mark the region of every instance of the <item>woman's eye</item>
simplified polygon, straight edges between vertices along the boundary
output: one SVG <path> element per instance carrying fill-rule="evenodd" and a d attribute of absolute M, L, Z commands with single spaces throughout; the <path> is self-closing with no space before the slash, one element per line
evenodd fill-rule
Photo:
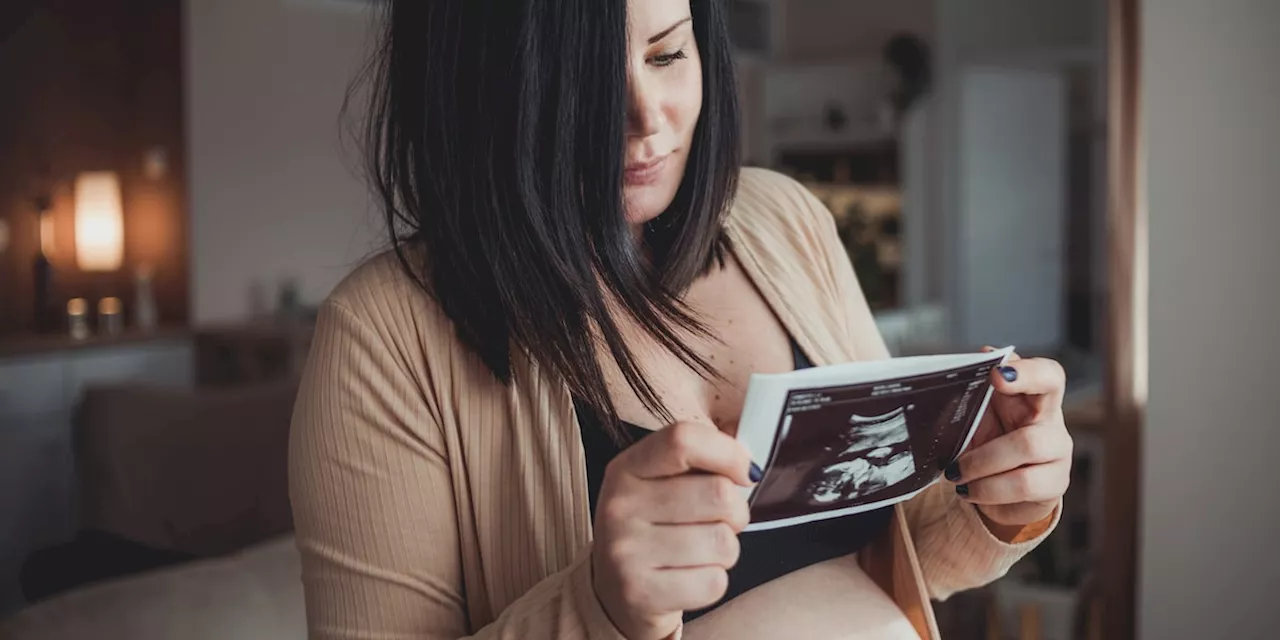
<path fill-rule="evenodd" d="M 683 50 L 679 50 L 669 54 L 662 54 L 651 57 L 651 63 L 659 67 L 665 67 L 674 64 L 677 60 L 686 59 L 687 56 Z"/>

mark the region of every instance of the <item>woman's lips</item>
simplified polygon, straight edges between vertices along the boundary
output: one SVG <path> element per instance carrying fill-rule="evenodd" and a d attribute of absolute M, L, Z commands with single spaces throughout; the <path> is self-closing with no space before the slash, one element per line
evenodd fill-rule
<path fill-rule="evenodd" d="M 641 162 L 628 163 L 625 168 L 624 177 L 627 186 L 641 186 L 651 184 L 657 181 L 666 165 L 672 154 L 668 154 L 663 156 Z"/>

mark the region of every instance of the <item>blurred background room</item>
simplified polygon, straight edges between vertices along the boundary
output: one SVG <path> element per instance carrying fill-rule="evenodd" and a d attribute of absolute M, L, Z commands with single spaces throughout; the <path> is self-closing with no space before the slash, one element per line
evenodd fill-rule
<path fill-rule="evenodd" d="M 830 208 L 879 324 L 894 355 L 971 351 L 989 344 L 1059 359 L 1068 370 L 1067 424 L 1076 440 L 1074 477 L 1061 527 L 1001 581 L 935 605 L 945 639 L 1026 640 L 1280 637 L 1280 625 L 1266 608 L 1280 588 L 1280 565 L 1269 536 L 1280 524 L 1271 460 L 1280 446 L 1280 422 L 1270 401 L 1280 270 L 1274 186 L 1280 176 L 1280 2 L 1257 0 L 727 0 L 736 44 L 746 163 L 791 174 Z M 316 306 L 351 268 L 384 248 L 379 214 L 361 175 L 361 156 L 349 128 L 361 120 L 359 94 L 343 114 L 350 87 L 370 52 L 377 0 L 0 0 L 0 638 L 302 638 L 306 637 L 284 469 L 289 417 Z"/>

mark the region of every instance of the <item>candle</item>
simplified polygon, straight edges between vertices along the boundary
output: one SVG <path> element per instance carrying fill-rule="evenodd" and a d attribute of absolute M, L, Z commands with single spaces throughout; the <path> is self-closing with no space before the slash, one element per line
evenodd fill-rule
<path fill-rule="evenodd" d="M 90 334 L 88 319 L 88 302 L 83 298 L 73 298 L 68 301 L 67 306 L 68 325 L 71 337 L 76 340 L 83 340 L 88 338 Z"/>
<path fill-rule="evenodd" d="M 110 335 L 117 335 L 123 330 L 123 306 L 121 300 L 115 297 L 107 297 L 99 300 L 98 311 L 98 324 L 100 332 Z"/>

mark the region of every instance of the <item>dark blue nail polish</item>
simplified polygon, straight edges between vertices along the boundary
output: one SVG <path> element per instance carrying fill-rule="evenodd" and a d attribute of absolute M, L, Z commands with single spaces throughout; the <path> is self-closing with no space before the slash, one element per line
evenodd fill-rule
<path fill-rule="evenodd" d="M 956 461 L 947 466 L 944 472 L 946 478 L 952 482 L 958 482 L 961 477 L 961 473 L 958 461 Z"/>
<path fill-rule="evenodd" d="M 750 464 L 749 475 L 751 481 L 757 483 L 761 481 L 763 477 L 763 472 L 759 466 L 753 462 Z"/>
<path fill-rule="evenodd" d="M 1018 373 L 1017 370 L 1009 366 L 1004 366 L 999 369 L 1000 374 L 1007 382 L 1011 383 L 1016 381 L 1018 377 Z"/>
<path fill-rule="evenodd" d="M 970 490 L 969 485 L 965 484 L 956 486 L 956 492 L 959 496 L 966 497 L 970 494 Z"/>

